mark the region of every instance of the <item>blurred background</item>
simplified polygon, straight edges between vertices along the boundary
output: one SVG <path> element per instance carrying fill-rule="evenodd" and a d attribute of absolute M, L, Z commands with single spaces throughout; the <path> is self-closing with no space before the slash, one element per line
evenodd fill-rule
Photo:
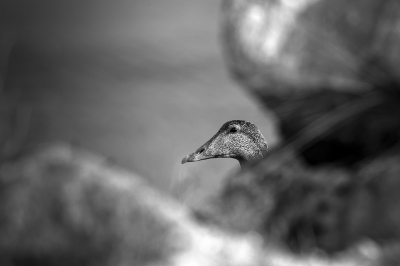
<path fill-rule="evenodd" d="M 226 174 L 239 169 L 238 162 L 230 159 L 210 160 L 196 163 L 181 165 L 181 160 L 185 155 L 194 151 L 214 135 L 223 123 L 229 120 L 240 119 L 252 121 L 260 128 L 270 145 L 277 142 L 273 117 L 231 80 L 224 64 L 221 52 L 219 36 L 219 23 L 220 1 L 164 0 L 119 0 L 113 1 L 95 0 L 50 1 L 7 0 L 0 3 L 0 20 L 1 24 L 0 51 L 2 110 L 3 121 L 7 121 L 1 130 L 2 156 L 12 155 L 19 148 L 29 148 L 41 143 L 62 140 L 103 155 L 118 165 L 138 173 L 156 187 L 185 201 L 197 200 L 216 189 Z M 13 119 L 9 120 L 5 114 L 12 114 Z"/>

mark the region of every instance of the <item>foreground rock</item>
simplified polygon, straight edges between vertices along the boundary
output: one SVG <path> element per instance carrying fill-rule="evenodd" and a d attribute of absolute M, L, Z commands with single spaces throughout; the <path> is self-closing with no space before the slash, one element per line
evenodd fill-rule
<path fill-rule="evenodd" d="M 103 159 L 64 145 L 57 145 L 26 157 L 18 161 L 2 165 L 0 184 L 1 195 L 0 212 L 0 265 L 222 265 L 257 265 L 258 256 L 256 246 L 252 246 L 249 238 L 237 238 L 211 229 L 201 227 L 192 221 L 186 209 L 169 198 L 152 189 L 137 176 L 112 166 Z"/>
<path fill-rule="evenodd" d="M 74 149 L 67 145 L 58 145 L 49 147 L 13 162 L 3 163 L 1 170 L 0 188 L 1 192 L 0 215 L 0 265 L 176 265 L 294 265 L 379 265 L 379 248 L 369 243 L 356 246 L 349 252 L 330 258 L 313 255 L 299 256 L 278 247 L 273 241 L 265 242 L 255 233 L 239 234 L 237 230 L 226 231 L 224 227 L 217 228 L 200 224 L 193 219 L 187 209 L 146 185 L 139 177 L 111 165 L 105 160 L 82 151 Z"/>
<path fill-rule="evenodd" d="M 198 217 L 208 222 L 243 232 L 258 232 L 266 242 L 271 242 L 301 255 L 319 253 L 335 257 L 339 254 L 347 253 L 355 247 L 371 243 L 375 251 L 367 252 L 379 261 L 378 265 L 400 265 L 400 255 L 400 198 L 399 194 L 400 186 L 400 156 L 394 153 L 361 163 L 357 171 L 332 166 L 315 168 L 309 167 L 305 164 L 286 147 L 272 150 L 263 160 L 248 167 L 236 175 L 229 178 L 221 194 L 205 209 L 197 210 Z"/>

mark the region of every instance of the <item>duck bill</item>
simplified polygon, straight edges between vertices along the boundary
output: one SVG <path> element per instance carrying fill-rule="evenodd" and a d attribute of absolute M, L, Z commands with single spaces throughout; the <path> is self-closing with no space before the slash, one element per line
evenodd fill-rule
<path fill-rule="evenodd" d="M 188 162 L 195 162 L 203 160 L 210 159 L 214 158 L 214 156 L 204 156 L 203 154 L 199 154 L 195 152 L 195 153 L 190 154 L 183 158 L 181 163 L 184 164 Z"/>
<path fill-rule="evenodd" d="M 215 149 L 215 145 L 211 145 L 218 136 L 220 134 L 218 133 L 214 136 L 208 141 L 196 150 L 195 152 L 188 155 L 182 159 L 181 163 L 183 164 L 189 162 L 195 162 L 209 159 L 218 158 L 227 158 L 231 157 L 228 155 L 223 155 Z"/>

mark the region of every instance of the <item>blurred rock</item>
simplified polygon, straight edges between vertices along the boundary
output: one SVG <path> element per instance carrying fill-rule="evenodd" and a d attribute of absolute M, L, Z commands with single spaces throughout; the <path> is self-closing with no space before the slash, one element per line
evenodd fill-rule
<path fill-rule="evenodd" d="M 222 38 L 226 62 L 233 77 L 276 114 L 280 122 L 279 129 L 284 141 L 298 139 L 296 148 L 308 163 L 314 165 L 330 163 L 352 166 L 361 160 L 377 156 L 399 141 L 400 137 L 400 109 L 398 104 L 400 97 L 400 50 L 398 46 L 400 35 L 397 29 L 400 21 L 400 3 L 396 0 L 341 1 L 315 0 L 295 1 L 247 0 L 224 0 L 222 11 Z"/>
<path fill-rule="evenodd" d="M 317 265 L 321 266 L 348 265 L 381 265 L 381 254 L 388 254 L 385 258 L 389 262 L 397 261 L 398 246 L 393 245 L 391 249 L 383 250 L 373 241 L 363 240 L 347 252 L 330 257 L 319 254 L 297 255 L 279 245 L 277 241 L 271 240 L 264 242 L 257 232 L 242 233 L 231 226 L 216 227 L 211 225 L 199 224 L 185 207 L 151 188 L 137 176 L 120 169 L 105 159 L 67 145 L 60 144 L 50 146 L 1 165 L 0 180 L 0 264 L 5 266 L 46 265 L 169 265 L 180 266 L 195 265 L 227 265 L 238 266 L 267 265 L 282 266 Z M 240 209 L 241 205 L 233 205 L 223 209 L 228 212 Z M 289 198 L 290 203 L 286 205 L 289 209 L 296 204 Z M 260 204 L 254 204 L 248 209 L 260 207 Z M 366 169 L 369 175 L 379 174 Z M 271 204 L 265 211 L 273 209 Z M 229 188 L 236 187 L 232 183 Z M 314 211 L 311 204 L 310 212 Z"/>
<path fill-rule="evenodd" d="M 397 26 L 400 20 L 399 2 L 395 0 L 340 1 L 318 0 L 289 1 L 255 0 L 224 0 L 222 11 L 222 38 L 226 54 L 226 58 L 229 69 L 239 81 L 251 90 L 258 94 L 279 96 L 293 93 L 298 94 L 300 90 L 312 91 L 330 88 L 337 89 L 349 88 L 356 89 L 369 89 L 370 85 L 361 74 L 361 70 L 370 64 L 370 58 L 376 58 L 387 64 L 387 68 L 398 76 L 400 67 L 400 55 L 398 47 L 400 36 Z M 369 66 L 368 73 L 373 75 L 374 71 Z"/>
<path fill-rule="evenodd" d="M 241 232 L 258 232 L 266 243 L 273 243 L 286 251 L 301 254 L 319 254 L 334 258 L 340 254 L 353 258 L 355 249 L 371 259 L 371 265 L 400 265 L 399 251 L 400 233 L 400 197 L 398 192 L 400 188 L 400 157 L 395 153 L 361 163 L 357 172 L 331 166 L 312 168 L 300 161 L 289 148 L 279 148 L 271 152 L 265 159 L 246 168 L 236 175 L 229 178 L 221 194 L 201 210 L 196 210 L 198 219 L 210 224 L 215 224 Z"/>
<path fill-rule="evenodd" d="M 258 265 L 261 257 L 259 237 L 251 236 L 236 236 L 212 228 L 201 227 L 190 216 L 188 211 L 181 205 L 151 188 L 137 176 L 119 169 L 104 159 L 66 145 L 54 145 L 22 157 L 14 161 L 5 162 L 1 165 L 0 180 L 0 265 L 14 265 L 158 265 Z"/>
<path fill-rule="evenodd" d="M 242 234 L 232 228 L 198 224 L 186 208 L 151 188 L 136 175 L 123 171 L 106 160 L 70 146 L 60 144 L 47 147 L 13 161 L 6 162 L 1 165 L 0 180 L 0 264 L 5 266 L 34 265 L 172 265 L 176 266 L 197 265 L 230 265 L 235 266 L 268 265 L 284 266 L 305 265 L 378 265 L 380 255 L 383 251 L 372 241 L 364 241 L 354 247 L 352 251 L 331 257 L 314 254 L 299 256 L 283 248 L 273 241 L 264 242 L 258 233 L 252 232 Z M 386 251 L 388 260 L 395 261 L 397 248 Z"/>
<path fill-rule="evenodd" d="M 292 250 L 301 252 L 319 249 L 331 254 L 349 249 L 363 239 L 371 239 L 385 250 L 389 246 L 398 247 L 400 235 L 398 203 L 400 199 L 396 193 L 400 188 L 399 173 L 400 107 L 400 57 L 398 25 L 400 21 L 400 2 L 395 0 L 341 1 L 314 0 L 296 1 L 263 1 L 225 0 L 222 9 L 222 37 L 227 65 L 234 78 L 276 114 L 283 143 L 263 159 L 236 176 L 229 179 L 225 189 L 217 200 L 219 208 L 212 217 L 221 223 L 244 231 L 255 230 L 268 239 L 274 238 Z"/>

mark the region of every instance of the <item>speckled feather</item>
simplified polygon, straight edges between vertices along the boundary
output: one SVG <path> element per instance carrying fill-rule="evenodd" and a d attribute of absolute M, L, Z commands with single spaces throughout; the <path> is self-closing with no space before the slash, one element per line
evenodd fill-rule
<path fill-rule="evenodd" d="M 215 158 L 233 158 L 238 160 L 241 165 L 246 162 L 262 158 L 268 150 L 267 142 L 258 128 L 251 122 L 239 120 L 234 120 L 225 123 L 215 135 L 208 141 L 193 153 L 186 156 L 182 161 L 182 163 L 191 162 Z"/>

